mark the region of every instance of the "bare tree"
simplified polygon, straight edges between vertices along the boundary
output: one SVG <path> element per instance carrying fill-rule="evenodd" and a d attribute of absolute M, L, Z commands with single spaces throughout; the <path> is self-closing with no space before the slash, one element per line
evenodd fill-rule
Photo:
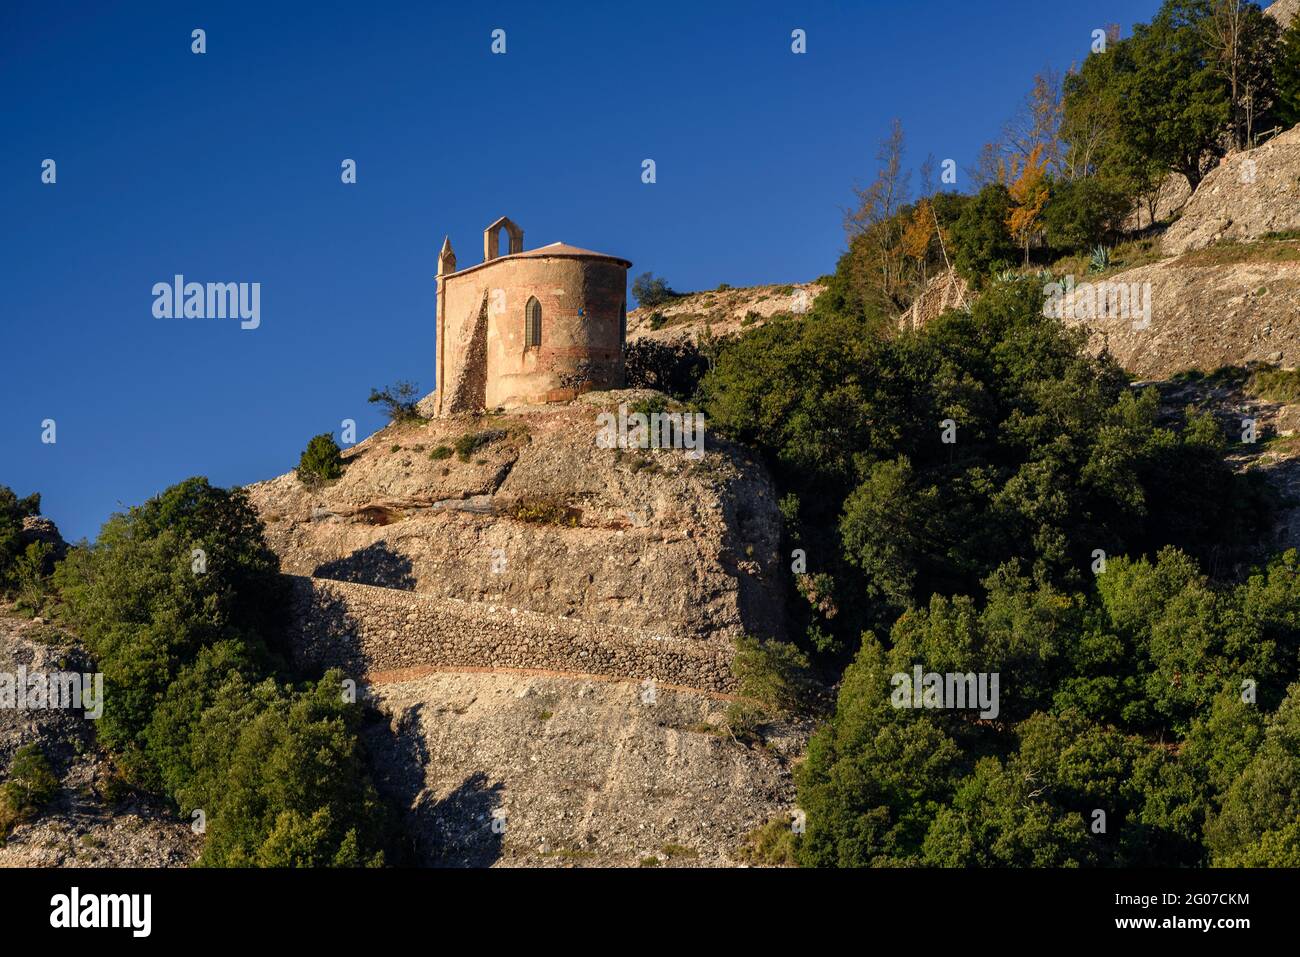
<path fill-rule="evenodd" d="M 988 184 L 998 182 L 1001 177 L 1001 172 L 1005 150 L 1004 146 L 998 142 L 989 142 L 983 146 L 974 166 L 967 168 L 966 172 L 973 185 L 974 189 L 978 191 Z"/>
<path fill-rule="evenodd" d="M 932 152 L 926 158 L 919 168 L 920 178 L 920 197 L 925 198 L 933 196 L 936 191 L 935 187 L 934 174 L 936 161 Z"/>
<path fill-rule="evenodd" d="M 907 201 L 909 193 L 910 172 L 903 169 L 905 141 L 901 119 L 891 120 L 890 134 L 880 145 L 877 155 L 879 166 L 875 180 L 866 187 L 854 187 L 857 205 L 845 214 L 845 228 L 852 242 L 858 240 L 866 245 L 877 274 L 875 283 L 881 292 L 895 303 L 899 303 L 903 280 L 904 264 L 900 241 L 902 229 L 898 214 Z"/>
<path fill-rule="evenodd" d="M 1261 13 L 1259 7 L 1247 0 L 1212 0 L 1208 16 L 1202 21 L 1201 28 L 1216 72 L 1227 81 L 1230 93 L 1230 133 L 1232 149 L 1243 149 L 1252 143 L 1255 117 L 1270 105 L 1267 96 L 1262 104 L 1259 99 L 1262 91 L 1267 85 L 1272 48 L 1277 38 L 1278 31 L 1275 21 Z"/>
<path fill-rule="evenodd" d="M 1061 128 L 1063 116 L 1062 77 L 1059 72 L 1049 69 L 1034 76 L 1032 85 L 1021 106 L 1004 127 L 1003 140 L 1008 155 L 1024 161 L 1037 149 L 1048 170 L 1058 175 L 1066 172 L 1061 137 Z"/>
<path fill-rule="evenodd" d="M 1242 146 L 1241 129 L 1237 119 L 1240 102 L 1239 83 L 1245 22 L 1245 3 L 1241 0 L 1213 0 L 1209 16 L 1203 22 L 1203 30 L 1213 56 L 1217 72 L 1229 81 L 1232 118 L 1231 125 L 1232 145 L 1239 150 Z"/>

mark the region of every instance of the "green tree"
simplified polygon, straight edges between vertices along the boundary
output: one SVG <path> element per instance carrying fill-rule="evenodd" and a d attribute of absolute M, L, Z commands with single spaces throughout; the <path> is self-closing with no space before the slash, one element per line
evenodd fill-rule
<path fill-rule="evenodd" d="M 889 703 L 890 677 L 884 650 L 871 636 L 864 636 L 858 656 L 845 672 L 834 716 L 811 738 L 805 762 L 796 770 L 800 806 L 807 814 L 807 831 L 796 853 L 803 866 L 884 866 L 921 863 L 921 843 L 936 813 L 949 798 L 961 753 L 959 745 L 925 712 L 895 712 Z"/>
<path fill-rule="evenodd" d="M 965 206 L 952 228 L 953 261 L 957 272 L 978 287 L 995 271 L 1012 267 L 1017 257 L 1016 246 L 1006 224 L 1012 208 L 1012 202 L 1005 186 L 1000 183 L 990 183 L 982 188 L 972 201 Z"/>
<path fill-rule="evenodd" d="M 1276 119 L 1286 128 L 1300 123 L 1300 17 L 1295 17 L 1281 37 L 1276 57 L 1273 62 L 1273 80 L 1277 93 Z"/>
<path fill-rule="evenodd" d="M 343 464 L 339 447 L 330 433 L 323 433 L 312 438 L 301 455 L 296 473 L 300 481 L 309 486 L 314 486 L 339 478 L 343 472 Z"/>
<path fill-rule="evenodd" d="M 228 866 L 354 866 L 380 862 L 388 824 L 369 777 L 359 739 L 360 709 L 342 698 L 342 674 L 332 672 L 313 684 L 298 687 L 267 641 L 278 633 L 285 596 L 277 558 L 265 543 L 260 523 L 243 490 L 223 490 L 195 477 L 108 521 L 94 546 L 74 551 L 54 574 L 70 617 L 104 674 L 106 708 L 96 728 L 132 784 L 167 795 L 184 814 L 202 808 L 209 820 L 201 863 Z"/>
<path fill-rule="evenodd" d="M 381 390 L 372 388 L 367 402 L 379 404 L 390 422 L 397 423 L 412 421 L 420 417 L 417 409 L 419 392 L 416 383 L 404 380 L 399 381 Z"/>
<path fill-rule="evenodd" d="M 1113 45 L 1118 64 L 1111 87 L 1101 93 L 1112 101 L 1121 147 L 1183 175 L 1193 190 L 1200 183 L 1208 159 L 1221 154 L 1220 137 L 1229 127 L 1232 114 L 1231 90 L 1218 73 L 1206 31 L 1211 0 L 1166 0 L 1150 24 L 1137 24 L 1132 37 Z"/>
<path fill-rule="evenodd" d="M 901 610 L 912 603 L 918 567 L 925 555 L 935 547 L 934 537 L 939 515 L 943 507 L 943 498 L 936 487 L 918 488 L 910 462 L 904 457 L 891 461 L 873 463 L 865 479 L 846 499 L 839 526 L 842 543 L 847 557 L 862 572 L 868 596 Z"/>
<path fill-rule="evenodd" d="M 40 497 L 38 493 L 19 499 L 9 487 L 0 485 L 0 590 L 6 589 L 12 584 L 15 571 L 14 563 L 23 550 L 21 541 L 22 523 L 24 517 L 39 515 L 40 511 Z"/>
<path fill-rule="evenodd" d="M 58 790 L 59 782 L 47 758 L 38 744 L 30 743 L 19 748 L 15 752 L 6 778 L 0 786 L 0 840 L 4 837 L 15 823 L 29 819 L 53 799 Z"/>
<path fill-rule="evenodd" d="M 1227 790 L 1218 813 L 1212 815 L 1207 826 L 1207 841 L 1215 863 L 1222 866 L 1300 867 L 1300 690 L 1300 682 L 1292 686 L 1277 712 L 1269 720 L 1262 745 Z"/>
<path fill-rule="evenodd" d="M 1057 181 L 1052 184 L 1051 198 L 1043 213 L 1047 241 L 1054 250 L 1064 253 L 1084 251 L 1114 239 L 1131 207 L 1129 192 L 1110 181 L 1094 176 L 1073 180 Z"/>
<path fill-rule="evenodd" d="M 653 307 L 664 303 L 680 295 L 671 288 L 663 278 L 653 276 L 649 271 L 636 277 L 631 284 L 631 292 L 640 307 Z"/>

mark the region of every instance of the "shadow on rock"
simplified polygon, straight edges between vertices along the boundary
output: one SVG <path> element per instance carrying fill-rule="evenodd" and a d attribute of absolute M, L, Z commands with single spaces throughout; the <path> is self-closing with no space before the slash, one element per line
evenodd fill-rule
<path fill-rule="evenodd" d="M 380 541 L 353 552 L 350 556 L 319 564 L 311 576 L 339 581 L 405 590 L 414 590 L 416 581 L 412 573 L 412 564 L 410 559 L 391 550 L 386 542 Z"/>

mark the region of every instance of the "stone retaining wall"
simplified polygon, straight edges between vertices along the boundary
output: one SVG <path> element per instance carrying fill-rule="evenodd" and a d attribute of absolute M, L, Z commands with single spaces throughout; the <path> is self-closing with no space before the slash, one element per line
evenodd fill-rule
<path fill-rule="evenodd" d="M 539 669 L 642 679 L 710 691 L 731 692 L 735 684 L 730 667 L 732 647 L 726 640 L 686 639 L 652 635 L 621 627 L 414 592 L 301 576 L 288 576 L 292 582 L 291 651 L 298 664 L 307 667 L 339 667 L 354 676 L 419 666 Z"/>

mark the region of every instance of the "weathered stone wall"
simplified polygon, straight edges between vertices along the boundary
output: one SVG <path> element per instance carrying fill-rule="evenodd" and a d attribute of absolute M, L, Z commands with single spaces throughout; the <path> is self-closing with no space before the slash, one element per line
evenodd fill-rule
<path fill-rule="evenodd" d="M 735 690 L 730 664 L 732 650 L 728 641 L 659 636 L 611 625 L 394 589 L 291 575 L 292 586 L 290 639 L 292 655 L 300 666 L 320 668 L 336 666 L 355 676 L 422 666 L 532 669 L 653 680 L 666 684 L 719 692 Z"/>
<path fill-rule="evenodd" d="M 616 388 L 622 381 L 622 316 L 626 298 L 626 262 L 598 254 L 547 253 L 544 249 L 501 257 L 443 278 L 443 334 L 440 341 L 447 354 L 438 361 L 445 381 L 438 388 L 455 389 L 466 370 L 478 369 L 487 382 L 479 407 L 510 407 L 570 399 L 584 390 Z M 525 346 L 525 310 L 530 297 L 539 300 L 542 318 L 540 347 Z M 487 302 L 486 343 L 474 346 L 480 313 Z M 462 411 L 445 403 L 441 412 Z"/>

